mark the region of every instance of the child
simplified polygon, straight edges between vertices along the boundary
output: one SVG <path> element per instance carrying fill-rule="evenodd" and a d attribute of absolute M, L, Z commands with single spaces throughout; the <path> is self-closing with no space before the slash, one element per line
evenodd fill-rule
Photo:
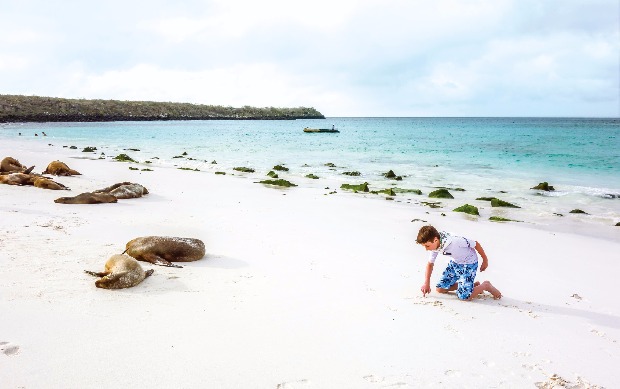
<path fill-rule="evenodd" d="M 425 282 L 420 289 L 424 296 L 431 292 L 430 285 L 430 280 L 436 258 L 439 252 L 452 258 L 444 271 L 441 279 L 437 285 L 437 292 L 444 293 L 455 291 L 460 300 L 470 300 L 487 290 L 496 299 L 502 298 L 501 292 L 488 281 L 474 283 L 478 265 L 477 251 L 483 259 L 480 268 L 481 273 L 488 267 L 488 259 L 481 245 L 476 241 L 461 237 L 451 235 L 445 232 L 439 232 L 431 225 L 421 227 L 415 242 L 424 246 L 427 251 L 431 251 L 426 268 Z"/>

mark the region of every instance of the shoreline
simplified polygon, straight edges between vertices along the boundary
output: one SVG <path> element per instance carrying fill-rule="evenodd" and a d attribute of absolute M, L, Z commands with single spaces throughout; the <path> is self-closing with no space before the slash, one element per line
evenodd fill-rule
<path fill-rule="evenodd" d="M 0 151 L 42 171 L 51 160 L 61 160 L 83 175 L 55 179 L 71 188 L 70 192 L 0 185 L 0 255 L 5 266 L 0 283 L 0 310 L 7 315 L 0 326 L 1 381 L 9 387 L 100 387 L 110 382 L 122 382 L 124 387 L 164 386 L 183 387 L 377 388 L 393 385 L 416 387 L 526 387 L 553 382 L 554 373 L 571 383 L 585 382 L 584 388 L 612 387 L 620 378 L 617 371 L 600 367 L 620 364 L 620 313 L 611 284 L 602 282 L 603 274 L 620 272 L 620 242 L 566 233 L 543 231 L 518 224 L 475 223 L 461 217 L 444 217 L 425 208 L 351 194 L 326 195 L 323 188 L 303 187 L 280 189 L 257 184 L 246 177 L 192 172 L 164 167 L 151 172 L 128 170 L 128 164 L 74 157 L 76 151 L 16 140 L 0 145 Z M 432 293 L 424 299 L 419 291 L 428 254 L 414 242 L 418 228 L 426 224 L 480 241 L 489 257 L 489 268 L 476 279 L 489 279 L 505 296 L 499 301 L 487 295 L 472 302 L 458 301 L 455 296 Z M 177 269 L 141 264 L 155 273 L 135 288 L 114 291 L 97 289 L 84 270 L 101 271 L 107 257 L 121 252 L 128 240 L 149 234 L 201 238 L 207 246 L 207 257 Z M 54 204 L 53 198 L 99 189 L 124 180 L 142 184 L 151 192 L 142 198 L 97 205 Z M 439 255 L 432 282 L 437 282 L 446 259 Z"/>

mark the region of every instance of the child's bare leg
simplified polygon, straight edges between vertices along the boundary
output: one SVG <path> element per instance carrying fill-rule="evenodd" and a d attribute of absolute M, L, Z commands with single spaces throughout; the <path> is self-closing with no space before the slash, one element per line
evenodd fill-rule
<path fill-rule="evenodd" d="M 468 300 L 470 300 L 477 296 L 485 291 L 491 293 L 495 300 L 496 299 L 500 299 L 502 296 L 501 292 L 496 288 L 488 281 L 485 281 L 480 284 L 476 285 L 475 285 L 472 293 Z"/>
<path fill-rule="evenodd" d="M 436 290 L 439 293 L 447 293 L 451 291 L 454 291 L 458 289 L 458 283 L 455 283 L 447 289 L 437 287 Z M 474 288 L 475 287 L 481 284 L 477 280 L 474 284 Z"/>

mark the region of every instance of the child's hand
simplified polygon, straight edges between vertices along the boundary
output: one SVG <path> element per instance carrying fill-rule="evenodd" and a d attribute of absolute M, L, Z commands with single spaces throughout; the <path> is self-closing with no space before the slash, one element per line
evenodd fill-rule
<path fill-rule="evenodd" d="M 422 292 L 424 297 L 427 295 L 425 294 L 430 294 L 431 290 L 430 285 L 426 283 L 424 284 L 423 284 L 421 288 L 421 292 Z"/>

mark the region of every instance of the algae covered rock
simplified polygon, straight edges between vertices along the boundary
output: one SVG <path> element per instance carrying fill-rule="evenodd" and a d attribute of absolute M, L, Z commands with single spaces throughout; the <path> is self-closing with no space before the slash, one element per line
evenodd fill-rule
<path fill-rule="evenodd" d="M 474 206 L 469 204 L 466 204 L 461 206 L 454 209 L 453 211 L 456 212 L 461 212 L 473 215 L 475 215 L 479 216 L 479 212 L 478 208 Z"/>
<path fill-rule="evenodd" d="M 120 162 L 132 162 L 137 163 L 137 162 L 126 154 L 120 154 L 113 158 L 113 159 Z"/>
<path fill-rule="evenodd" d="M 354 185 L 356 184 L 342 184 L 340 188 L 342 189 L 351 190 L 358 192 L 369 192 L 368 182 L 363 182 L 365 183 Z"/>
<path fill-rule="evenodd" d="M 336 166 L 336 165 L 330 162 L 327 163 L 323 165 L 328 167 L 335 168 Z"/>
<path fill-rule="evenodd" d="M 614 225 L 616 226 L 620 226 L 620 222 L 619 222 Z"/>
<path fill-rule="evenodd" d="M 494 197 L 478 197 L 480 198 L 476 198 L 476 200 L 489 201 L 491 201 L 496 198 Z"/>
<path fill-rule="evenodd" d="M 267 173 L 267 177 L 268 176 L 275 179 L 279 178 L 277 173 L 274 172 L 274 171 L 270 171 Z"/>
<path fill-rule="evenodd" d="M 574 209 L 569 212 L 569 213 L 578 214 L 588 214 L 588 213 L 580 209 Z"/>
<path fill-rule="evenodd" d="M 443 198 L 454 199 L 454 198 L 448 190 L 444 188 L 441 188 L 429 193 L 428 197 L 433 198 Z"/>
<path fill-rule="evenodd" d="M 254 169 L 246 167 L 234 167 L 233 170 L 241 172 L 250 173 L 254 173 L 255 171 Z"/>
<path fill-rule="evenodd" d="M 530 189 L 546 191 L 554 191 L 555 189 L 554 187 L 548 184 L 548 182 L 541 182 L 543 183 L 539 183 L 537 186 L 530 188 Z"/>
<path fill-rule="evenodd" d="M 520 207 L 511 203 L 501 200 L 497 198 L 493 198 L 491 201 L 491 206 L 494 207 L 503 207 L 516 208 L 520 208 Z"/>
<path fill-rule="evenodd" d="M 349 171 L 341 173 L 344 175 L 353 176 L 359 176 L 362 174 L 358 171 Z"/>
<path fill-rule="evenodd" d="M 218 175 L 226 175 L 226 173 L 221 171 L 216 171 L 215 174 Z"/>
<path fill-rule="evenodd" d="M 304 177 L 308 178 L 313 179 L 319 179 L 319 177 L 311 173 L 312 174 L 308 174 Z"/>
<path fill-rule="evenodd" d="M 289 171 L 289 168 L 285 167 L 281 165 L 277 165 L 273 167 L 273 170 L 280 171 Z"/>
<path fill-rule="evenodd" d="M 278 179 L 276 180 L 267 180 L 259 181 L 259 183 L 264 184 L 277 186 L 286 187 L 293 187 L 297 186 L 297 185 L 283 179 Z"/>
<path fill-rule="evenodd" d="M 90 147 L 85 147 L 82 152 L 93 152 L 97 150 L 97 148 L 96 147 L 92 147 L 88 146 Z"/>

